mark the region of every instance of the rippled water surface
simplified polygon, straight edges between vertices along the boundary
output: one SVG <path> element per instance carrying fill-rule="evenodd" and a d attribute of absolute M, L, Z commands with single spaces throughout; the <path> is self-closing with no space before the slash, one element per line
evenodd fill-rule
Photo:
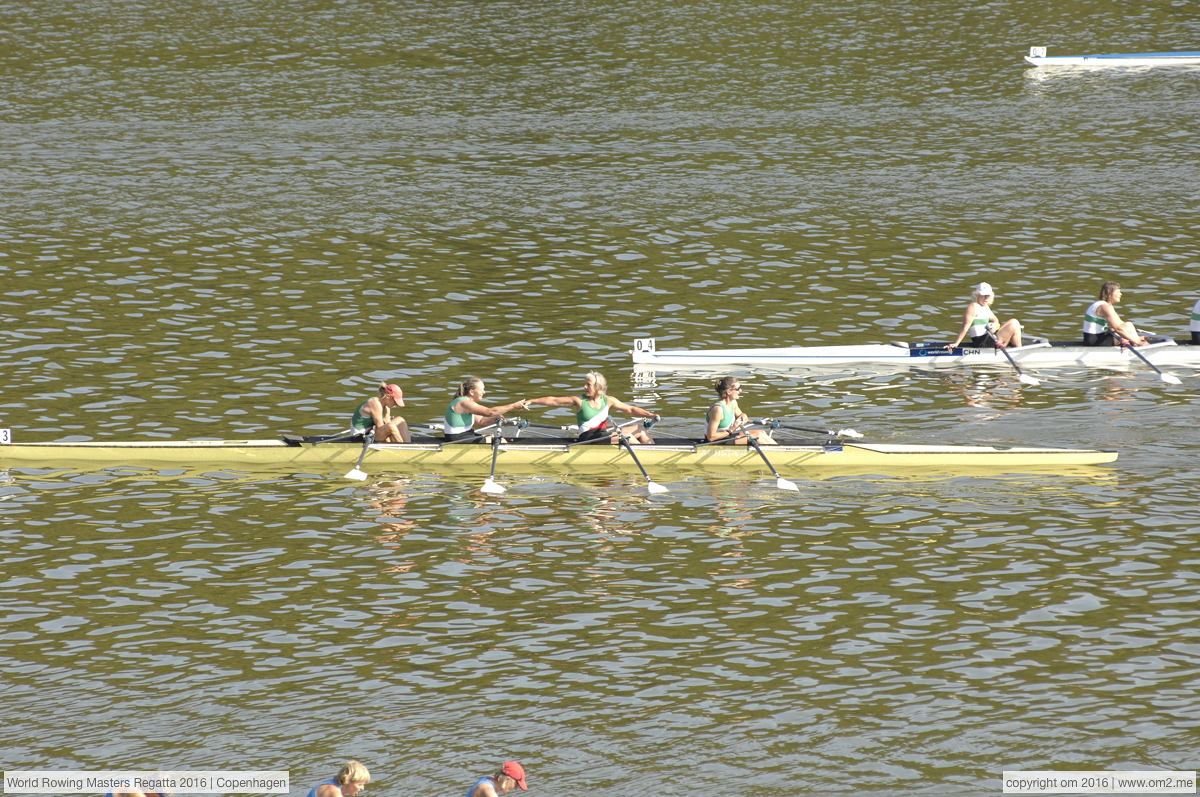
<path fill-rule="evenodd" d="M 1050 72 L 1021 66 L 1030 44 L 1061 54 L 1198 49 L 1200 21 L 1191 3 L 635 3 L 57 2 L 0 3 L 0 422 L 18 441 L 224 438 L 338 431 L 380 378 L 403 384 L 410 421 L 436 419 L 464 375 L 483 375 L 495 401 L 578 391 L 585 370 L 603 369 L 616 396 L 655 408 L 667 433 L 697 435 L 716 373 L 689 371 L 635 379 L 627 352 L 636 337 L 655 337 L 661 347 L 933 340 L 955 333 L 972 283 L 991 281 L 1001 317 L 1018 316 L 1031 334 L 1075 338 L 1079 314 L 1107 278 L 1124 283 L 1123 315 L 1154 332 L 1181 335 L 1200 290 L 1198 69 Z M 638 479 L 497 474 L 509 492 L 488 497 L 475 476 L 376 472 L 363 484 L 330 474 L 157 470 L 132 460 L 103 470 L 0 469 L 0 689 L 6 716 L 0 742 L 4 768 L 288 769 L 297 794 L 353 756 L 372 768 L 375 792 L 453 795 L 509 757 L 527 765 L 533 794 L 717 792 L 727 795 L 997 793 L 1003 769 L 1194 769 L 1200 695 L 1200 516 L 1196 368 L 1171 387 L 1146 369 L 1040 371 L 1041 387 L 1021 386 L 1008 370 L 843 369 L 740 372 L 751 412 L 862 432 L 879 442 L 979 442 L 1116 448 L 1117 465 L 1067 473 L 805 478 L 788 494 L 764 474 L 651 474 L 671 491 L 651 499 Z"/>

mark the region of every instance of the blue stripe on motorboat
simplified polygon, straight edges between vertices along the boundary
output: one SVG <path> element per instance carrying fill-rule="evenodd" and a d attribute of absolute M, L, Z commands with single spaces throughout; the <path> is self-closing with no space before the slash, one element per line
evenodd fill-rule
<path fill-rule="evenodd" d="M 1179 52 L 1137 53 L 1123 54 L 1104 54 L 1077 56 L 1055 56 L 1058 57 L 1092 58 L 1105 59 L 1144 58 L 1196 57 L 1200 55 L 1200 51 L 1182 51 Z"/>

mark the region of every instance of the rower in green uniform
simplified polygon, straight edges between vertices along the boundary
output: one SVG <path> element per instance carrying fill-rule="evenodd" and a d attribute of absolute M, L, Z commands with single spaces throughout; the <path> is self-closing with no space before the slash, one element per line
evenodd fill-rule
<path fill-rule="evenodd" d="M 412 439 L 404 417 L 391 417 L 391 409 L 405 406 L 402 391 L 398 385 L 381 383 L 378 397 L 372 397 L 361 403 L 355 410 L 351 420 L 352 430 L 357 434 L 365 434 L 373 431 L 375 441 L 380 443 L 393 442 L 409 443 Z"/>
<path fill-rule="evenodd" d="M 743 428 L 749 421 L 749 417 L 741 411 L 738 401 L 741 391 L 739 380 L 732 376 L 726 376 L 715 383 L 715 388 L 720 400 L 711 406 L 706 416 L 706 429 L 704 441 L 728 440 L 732 444 L 748 445 L 748 438 L 752 437 L 761 444 L 776 445 L 775 441 L 763 430 L 747 430 Z"/>
<path fill-rule="evenodd" d="M 618 444 L 617 425 L 608 417 L 611 409 L 636 417 L 659 420 L 660 416 L 607 394 L 607 384 L 605 376 L 593 370 L 585 376 L 583 394 L 563 397 L 543 397 L 528 401 L 529 406 L 566 407 L 575 409 L 580 441 L 607 438 L 614 444 Z M 631 442 L 649 445 L 655 443 L 643 423 L 621 429 Z"/>
<path fill-rule="evenodd" d="M 479 403 L 486 393 L 484 382 L 477 377 L 470 376 L 460 384 L 455 396 L 446 409 L 444 429 L 447 441 L 475 437 L 482 439 L 474 429 L 475 425 L 492 421 L 515 409 L 523 410 L 528 408 L 528 402 L 523 400 L 500 406 L 490 408 Z"/>

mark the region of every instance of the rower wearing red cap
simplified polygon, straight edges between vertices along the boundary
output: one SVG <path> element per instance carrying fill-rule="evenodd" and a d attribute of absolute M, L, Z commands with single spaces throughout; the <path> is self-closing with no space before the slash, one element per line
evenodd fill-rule
<path fill-rule="evenodd" d="M 373 430 L 375 441 L 380 443 L 397 442 L 410 443 L 411 437 L 407 423 L 402 417 L 391 417 L 391 408 L 405 406 L 402 389 L 397 385 L 380 383 L 378 397 L 373 397 L 361 403 L 353 414 L 351 424 L 353 431 L 357 434 L 365 434 Z"/>
<path fill-rule="evenodd" d="M 466 797 L 495 797 L 509 793 L 518 786 L 523 790 L 528 790 L 524 768 L 517 761 L 507 761 L 494 774 L 482 777 L 473 784 L 468 791 Z"/>

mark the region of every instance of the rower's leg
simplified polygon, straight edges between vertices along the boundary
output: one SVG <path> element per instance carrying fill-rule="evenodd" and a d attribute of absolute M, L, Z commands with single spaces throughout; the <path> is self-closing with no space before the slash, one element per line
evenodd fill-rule
<path fill-rule="evenodd" d="M 772 445 L 777 445 L 777 441 L 771 438 L 769 434 L 764 430 L 748 430 L 747 434 L 753 437 L 761 444 Z"/>
<path fill-rule="evenodd" d="M 639 423 L 631 427 L 626 428 L 626 435 L 632 442 L 644 445 L 653 445 L 654 441 L 643 425 Z"/>
<path fill-rule="evenodd" d="M 386 424 L 375 429 L 375 441 L 381 443 L 411 443 L 411 436 L 406 421 L 400 417 L 394 417 Z"/>
<path fill-rule="evenodd" d="M 996 336 L 1001 345 L 1008 347 L 1020 347 L 1022 344 L 1022 329 L 1020 323 L 1015 319 L 1010 319 L 1003 324 L 997 331 Z"/>
<path fill-rule="evenodd" d="M 1135 326 L 1132 322 L 1126 321 L 1121 324 L 1117 329 L 1126 340 L 1131 342 L 1132 345 L 1137 346 L 1146 345 L 1147 341 L 1138 333 Z"/>

